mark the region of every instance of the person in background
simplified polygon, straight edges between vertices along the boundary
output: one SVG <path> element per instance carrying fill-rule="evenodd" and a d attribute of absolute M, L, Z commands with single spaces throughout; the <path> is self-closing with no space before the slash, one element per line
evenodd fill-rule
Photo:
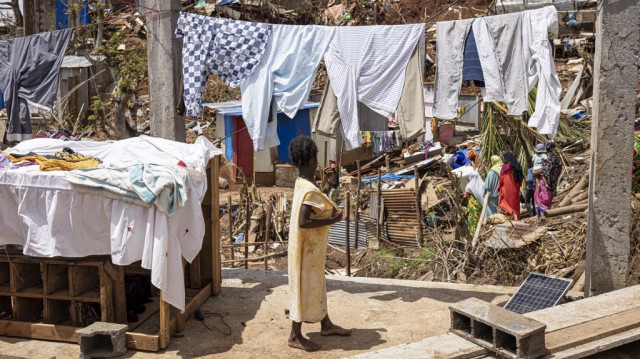
<path fill-rule="evenodd" d="M 526 181 L 527 185 L 525 197 L 525 206 L 527 210 L 529 217 L 533 217 L 535 215 L 534 211 L 535 211 L 534 197 L 535 187 L 535 179 L 533 173 L 533 162 L 531 157 L 529 157 L 527 163 L 528 168 Z"/>
<path fill-rule="evenodd" d="M 503 210 L 508 217 L 512 219 L 520 220 L 520 188 L 524 178 L 522 168 L 514 155 L 510 152 L 505 152 L 503 155 L 503 165 L 500 172 L 498 188 L 499 192 L 499 199 L 498 204 L 499 208 Z"/>
<path fill-rule="evenodd" d="M 314 176 L 318 165 L 317 154 L 317 146 L 309 136 L 298 136 L 289 144 L 289 152 L 292 163 L 299 169 L 299 176 L 295 184 L 290 221 L 290 227 L 288 251 L 288 274 L 291 303 L 289 316 L 292 321 L 292 327 L 288 342 L 290 347 L 311 351 L 319 350 L 320 345 L 309 340 L 302 335 L 301 330 L 302 323 L 321 323 L 320 335 L 350 335 L 352 330 L 344 329 L 332 323 L 328 315 L 325 276 L 325 261 L 329 226 L 342 220 L 342 212 L 327 196 L 334 179 L 335 171 L 330 168 L 324 169 L 325 179 L 321 190 L 316 185 Z"/>
<path fill-rule="evenodd" d="M 546 163 L 548 163 L 548 159 L 547 152 L 545 145 L 539 142 L 534 149 L 535 153 L 532 157 L 533 167 L 533 173 L 535 177 L 542 175 L 543 168 Z"/>
<path fill-rule="evenodd" d="M 468 204 L 467 209 L 469 213 L 468 218 L 468 227 L 470 235 L 474 236 L 483 206 L 485 185 L 477 171 L 473 170 L 469 174 L 469 182 L 465 188 L 464 197 L 468 199 Z"/>
<path fill-rule="evenodd" d="M 553 197 L 553 194 L 548 184 L 547 179 L 543 176 L 538 176 L 535 185 L 534 200 L 535 208 L 535 212 L 537 216 L 544 216 L 546 211 L 550 209 Z"/>
<path fill-rule="evenodd" d="M 487 175 L 485 182 L 485 187 L 484 192 L 485 194 L 489 193 L 488 205 L 487 205 L 485 217 L 488 217 L 492 215 L 497 213 L 497 210 L 499 198 L 499 193 L 498 189 L 500 172 L 503 165 L 503 163 L 500 156 L 495 155 L 491 157 L 491 167 Z"/>
<path fill-rule="evenodd" d="M 554 141 L 550 140 L 545 143 L 546 150 L 548 159 L 543 166 L 543 176 L 546 180 L 546 184 L 548 185 L 548 188 L 551 192 L 551 200 L 557 193 L 558 181 L 563 169 L 562 160 L 556 155 L 553 152 L 555 145 Z"/>

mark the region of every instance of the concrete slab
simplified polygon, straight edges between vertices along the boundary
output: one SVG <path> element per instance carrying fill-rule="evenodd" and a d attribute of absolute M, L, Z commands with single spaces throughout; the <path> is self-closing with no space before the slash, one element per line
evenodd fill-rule
<path fill-rule="evenodd" d="M 206 318 L 205 323 L 211 330 L 192 317 L 188 319 L 183 333 L 172 339 L 168 349 L 162 353 L 127 352 L 126 358 L 253 358 L 340 358 L 419 341 L 432 336 L 447 333 L 450 323 L 449 304 L 473 297 L 496 304 L 504 304 L 517 288 L 370 278 L 351 278 L 327 276 L 328 306 L 332 320 L 338 324 L 355 329 L 351 337 L 321 337 L 319 324 L 303 324 L 303 333 L 322 345 L 320 352 L 308 353 L 288 348 L 286 342 L 290 329 L 290 323 L 284 313 L 289 301 L 286 273 L 269 271 L 223 270 L 223 284 L 221 294 L 208 300 L 201 308 Z M 0 337 L 0 351 L 3 355 L 24 358 L 79 358 L 79 345 L 14 338 Z"/>

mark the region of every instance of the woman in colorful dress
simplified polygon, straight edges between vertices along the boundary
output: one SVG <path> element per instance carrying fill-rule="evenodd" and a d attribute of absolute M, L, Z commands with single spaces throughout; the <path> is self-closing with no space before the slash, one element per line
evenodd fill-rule
<path fill-rule="evenodd" d="M 293 164 L 298 168 L 299 176 L 295 184 L 290 221 L 288 256 L 288 273 L 291 302 L 289 316 L 292 321 L 292 327 L 288 343 L 290 347 L 311 351 L 319 349 L 320 345 L 309 340 L 302 335 L 301 330 L 302 323 L 321 323 L 321 335 L 351 335 L 351 330 L 344 329 L 332 323 L 327 313 L 327 299 L 325 277 L 325 263 L 329 226 L 340 221 L 342 217 L 342 211 L 337 208 L 336 204 L 327 197 L 336 172 L 330 168 L 324 170 L 326 180 L 321 191 L 315 183 L 315 172 L 318 165 L 317 154 L 317 146 L 309 136 L 298 136 L 289 144 L 289 153 Z"/>
<path fill-rule="evenodd" d="M 500 193 L 498 206 L 502 209 L 509 218 L 513 219 L 520 220 L 520 189 L 524 177 L 522 168 L 513 153 L 509 152 L 505 152 L 503 155 L 503 163 L 500 173 L 498 189 Z"/>
<path fill-rule="evenodd" d="M 498 202 L 499 198 L 499 193 L 498 189 L 499 179 L 500 172 L 503 165 L 502 159 L 496 155 L 492 155 L 491 158 L 491 167 L 487 175 L 485 182 L 485 187 L 484 194 L 489 193 L 488 205 L 487 205 L 485 217 L 489 217 L 492 215 L 497 213 Z M 484 198 L 481 200 L 484 201 Z"/>

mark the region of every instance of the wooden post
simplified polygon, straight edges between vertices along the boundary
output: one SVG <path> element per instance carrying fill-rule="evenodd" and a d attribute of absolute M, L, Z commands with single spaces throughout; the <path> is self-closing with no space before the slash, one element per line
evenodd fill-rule
<path fill-rule="evenodd" d="M 376 230 L 376 237 L 379 244 L 381 237 L 381 223 L 382 219 L 381 208 L 381 172 L 380 168 L 378 168 L 377 179 L 377 207 Z"/>
<path fill-rule="evenodd" d="M 633 137 L 638 75 L 638 35 L 640 31 L 640 3 L 636 0 L 598 1 L 596 45 L 594 65 L 594 115 L 592 120 L 588 218 L 587 229 L 585 284 L 584 296 L 596 295 L 626 287 L 630 252 L 632 177 L 633 162 L 631 152 L 634 143 Z"/>
<path fill-rule="evenodd" d="M 421 246 L 423 241 L 423 221 L 422 216 L 420 196 L 419 185 L 419 173 L 417 165 L 414 168 L 414 176 L 416 196 L 415 200 L 416 206 L 418 226 L 418 234 L 417 241 L 419 246 Z"/>
<path fill-rule="evenodd" d="M 159 345 L 161 349 L 166 349 L 169 345 L 171 333 L 170 330 L 170 305 L 162 299 L 162 295 L 161 293 L 159 307 L 160 305 L 159 322 Z"/>
<path fill-rule="evenodd" d="M 210 186 L 212 195 L 211 202 L 211 223 L 212 259 L 212 292 L 214 295 L 220 293 L 222 281 L 221 274 L 221 267 L 222 269 L 220 246 L 220 229 L 219 206 L 219 182 L 220 156 L 216 156 L 212 159 L 213 163 L 210 167 Z"/>
<path fill-rule="evenodd" d="M 326 169 L 328 165 L 328 161 L 327 154 L 328 156 L 327 147 L 327 141 L 324 141 L 324 150 L 323 165 L 321 173 L 321 182 L 324 186 L 325 180 L 324 168 L 325 169 Z"/>
<path fill-rule="evenodd" d="M 234 243 L 233 236 L 233 224 L 232 209 L 231 211 L 232 205 L 232 199 L 230 195 L 229 194 L 227 204 L 228 202 L 228 210 L 229 216 L 228 220 L 229 230 L 229 241 L 232 245 Z M 231 265 L 232 269 L 235 265 L 235 262 L 232 261 L 235 259 L 235 247 L 231 247 L 231 258 L 232 260 Z"/>
<path fill-rule="evenodd" d="M 351 276 L 351 269 L 350 246 L 350 215 L 350 192 L 346 192 L 345 205 L 345 252 L 347 263 L 346 272 L 347 276 Z"/>
<path fill-rule="evenodd" d="M 244 260 L 245 258 L 244 265 L 245 269 L 248 269 L 248 257 L 249 245 L 248 247 L 249 239 L 249 234 L 251 217 L 252 213 L 251 208 L 252 202 L 250 196 L 248 196 L 246 200 L 246 218 L 244 238 L 245 245 L 244 250 Z"/>
<path fill-rule="evenodd" d="M 122 324 L 126 324 L 127 322 L 126 294 L 125 281 L 124 266 L 115 266 L 117 273 L 117 280 L 114 287 L 115 315 L 116 322 Z"/>
<path fill-rule="evenodd" d="M 356 250 L 358 249 L 359 223 L 359 210 L 360 206 L 361 186 L 360 160 L 359 162 L 359 159 L 356 163 L 358 174 L 358 180 L 357 191 L 356 202 L 355 221 L 354 234 L 355 238 L 354 243 L 354 249 Z"/>
<path fill-rule="evenodd" d="M 385 155 L 385 164 L 386 172 L 384 173 L 390 173 L 390 160 L 389 155 Z"/>
<path fill-rule="evenodd" d="M 271 206 L 268 202 L 265 206 L 266 212 L 265 224 L 264 249 L 265 260 L 264 263 L 264 270 L 268 270 L 268 257 L 269 243 L 270 232 L 271 214 L 272 208 L 271 210 Z"/>

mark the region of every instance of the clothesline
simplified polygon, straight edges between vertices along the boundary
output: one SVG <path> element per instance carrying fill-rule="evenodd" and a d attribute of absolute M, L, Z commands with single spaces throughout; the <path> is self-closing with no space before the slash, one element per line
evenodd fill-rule
<path fill-rule="evenodd" d="M 163 10 L 136 4 L 126 0 L 120 0 L 128 6 L 123 7 L 119 12 L 124 12 L 125 9 L 129 9 L 137 7 L 157 14 L 169 12 L 174 12 L 179 13 L 183 10 L 173 9 L 167 9 Z M 75 26 L 64 28 L 67 29 L 78 29 L 112 23 L 111 22 L 116 19 L 109 19 L 115 16 L 115 14 L 110 14 L 106 20 Z M 439 11 L 424 22 L 429 25 L 437 23 L 439 21 L 430 21 L 432 20 L 462 0 L 457 0 L 452 3 L 446 5 Z M 575 4 L 592 2 L 592 0 L 571 0 L 558 3 L 553 3 L 550 5 L 557 6 L 567 4 Z M 12 37 L 14 38 L 26 37 L 31 35 L 26 35 L 24 36 Z M 305 26 L 304 24 L 299 26 Z M 57 31 L 56 29 L 51 31 Z M 484 16 L 480 16 L 479 18 Z"/>

